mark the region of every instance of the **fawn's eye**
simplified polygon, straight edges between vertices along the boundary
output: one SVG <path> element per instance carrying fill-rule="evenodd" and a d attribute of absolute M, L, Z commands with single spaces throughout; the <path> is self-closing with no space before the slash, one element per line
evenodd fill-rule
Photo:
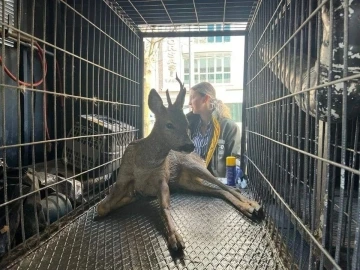
<path fill-rule="evenodd" d="M 174 129 L 174 128 L 173 124 L 169 123 L 167 123 L 166 126 L 168 129 Z"/>

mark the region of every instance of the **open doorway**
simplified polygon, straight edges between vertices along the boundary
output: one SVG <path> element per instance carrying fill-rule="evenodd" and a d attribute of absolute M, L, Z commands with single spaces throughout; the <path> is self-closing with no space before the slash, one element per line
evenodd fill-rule
<path fill-rule="evenodd" d="M 166 95 L 166 90 L 169 90 L 170 97 L 174 97 L 178 94 L 179 88 L 176 78 L 176 72 L 184 84 L 188 91 L 195 84 L 206 81 L 212 84 L 216 90 L 217 98 L 225 103 L 229 108 L 231 112 L 231 117 L 238 125 L 241 130 L 242 122 L 242 117 L 244 60 L 245 36 L 206 36 L 196 37 L 196 31 L 193 37 L 154 37 L 144 38 L 144 101 L 146 104 L 147 96 L 151 88 L 155 88 L 159 93 L 166 107 L 167 104 Z M 154 116 L 144 103 L 144 136 L 147 136 L 152 130 L 155 120 Z M 185 101 L 184 112 L 185 114 L 191 111 L 189 104 L 189 94 L 187 94 Z M 214 24 L 215 25 L 208 25 L 209 30 L 223 26 Z"/>

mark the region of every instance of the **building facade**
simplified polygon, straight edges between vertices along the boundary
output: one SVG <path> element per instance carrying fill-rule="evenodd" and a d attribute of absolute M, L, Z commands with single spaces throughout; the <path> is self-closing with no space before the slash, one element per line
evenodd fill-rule
<path fill-rule="evenodd" d="M 180 79 L 184 81 L 185 87 L 188 89 L 197 83 L 204 81 L 210 82 L 216 88 L 217 97 L 230 107 L 233 118 L 241 128 L 243 88 L 244 52 L 244 44 L 245 38 L 240 36 L 220 36 L 218 37 L 204 37 L 166 38 L 161 41 L 158 52 L 157 60 L 153 63 L 151 83 L 159 92 L 162 97 L 165 105 L 167 104 L 166 97 L 166 90 L 169 90 L 170 95 L 174 100 L 179 90 L 179 86 L 175 78 L 177 73 Z M 221 25 L 209 25 L 209 30 L 218 30 L 223 26 Z M 188 105 L 189 101 L 189 95 L 186 95 L 185 106 L 185 112 L 189 111 Z"/>

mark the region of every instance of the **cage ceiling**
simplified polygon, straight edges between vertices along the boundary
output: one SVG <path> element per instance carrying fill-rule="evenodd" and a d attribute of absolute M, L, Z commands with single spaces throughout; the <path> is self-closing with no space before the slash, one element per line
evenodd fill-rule
<path fill-rule="evenodd" d="M 214 24 L 219 24 L 224 26 L 212 29 L 217 32 L 232 31 L 244 31 L 250 22 L 258 0 L 119 0 L 117 1 L 109 1 L 109 4 L 125 19 L 136 28 L 144 34 L 164 32 L 187 32 L 191 31 L 206 32 L 210 29 L 207 25 Z"/>

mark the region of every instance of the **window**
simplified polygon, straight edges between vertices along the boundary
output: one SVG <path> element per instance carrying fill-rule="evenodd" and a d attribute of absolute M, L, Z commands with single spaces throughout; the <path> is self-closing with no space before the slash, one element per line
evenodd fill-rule
<path fill-rule="evenodd" d="M 215 37 L 208 37 L 207 40 L 208 43 L 217 43 L 230 42 L 230 36 L 217 36 Z M 211 24 L 207 26 L 208 31 L 225 31 L 230 30 L 230 25 L 226 24 L 224 26 L 221 24 L 217 24 L 215 25 Z"/>
<path fill-rule="evenodd" d="M 228 53 L 196 53 L 194 56 L 194 61 L 192 69 L 194 82 L 191 82 L 195 84 L 203 81 L 207 81 L 214 84 L 231 83 L 231 55 Z M 189 60 L 188 55 L 184 55 L 184 83 L 189 83 L 190 74 L 189 69 Z"/>
<path fill-rule="evenodd" d="M 189 73 L 189 66 L 190 68 L 189 58 L 184 58 L 184 73 Z"/>
<path fill-rule="evenodd" d="M 190 80 L 190 64 L 189 55 L 184 55 L 184 84 L 189 84 Z"/>
<path fill-rule="evenodd" d="M 231 118 L 236 122 L 242 122 L 242 103 L 224 103 L 229 107 L 231 114 Z"/>

